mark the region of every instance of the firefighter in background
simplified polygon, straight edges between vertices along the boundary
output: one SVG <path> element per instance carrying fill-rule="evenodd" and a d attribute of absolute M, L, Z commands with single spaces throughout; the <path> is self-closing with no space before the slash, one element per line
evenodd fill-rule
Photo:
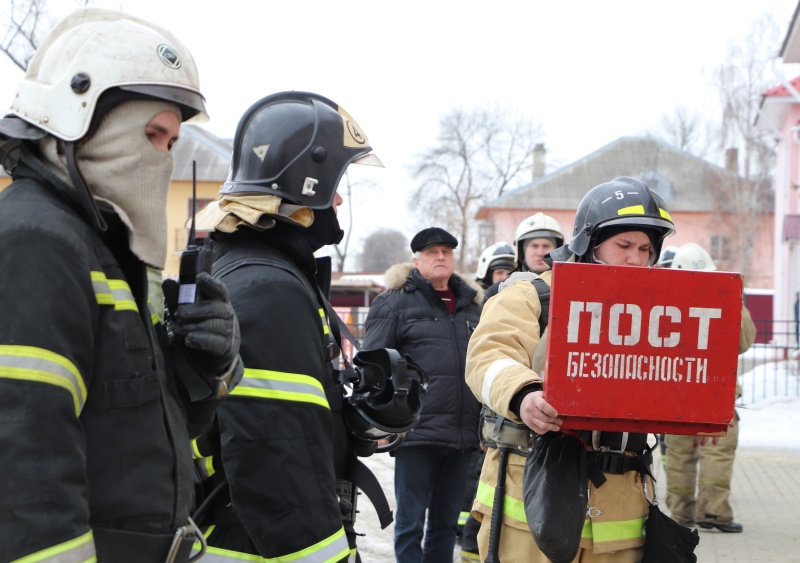
<path fill-rule="evenodd" d="M 543 256 L 564 244 L 564 237 L 560 224 L 552 217 L 539 212 L 520 222 L 516 230 L 514 244 L 514 261 L 517 265 L 516 270 L 522 272 L 529 271 L 539 275 L 550 268 L 543 260 Z M 499 282 L 491 285 L 486 291 L 486 299 L 496 294 L 499 288 Z"/>
<path fill-rule="evenodd" d="M 564 244 L 564 236 L 560 224 L 552 217 L 539 212 L 522 221 L 516 231 L 514 244 L 515 248 L 515 261 L 517 262 L 519 271 L 529 271 L 540 274 L 549 269 L 549 265 L 543 260 L 545 255 Z"/>
<path fill-rule="evenodd" d="M 744 526 L 734 521 L 729 499 L 735 452 L 737 446 L 739 429 L 738 416 L 734 413 L 734 418 L 725 436 L 701 446 L 699 437 L 682 435 L 667 435 L 665 439 L 667 456 L 666 470 L 667 482 L 667 492 L 666 503 L 674 520 L 687 527 L 715 528 L 728 533 L 741 533 Z M 670 268 L 705 271 L 716 271 L 716 265 L 707 251 L 696 243 L 687 243 L 676 249 L 671 261 Z M 749 311 L 743 305 L 738 353 L 742 353 L 749 349 L 755 339 L 756 329 Z M 741 395 L 741 388 L 737 380 L 736 399 Z"/>
<path fill-rule="evenodd" d="M 242 329 L 241 355 L 245 365 L 243 381 L 218 414 L 218 427 L 196 443 L 198 455 L 206 458 L 201 465 L 212 468 L 207 490 L 212 491 L 200 510 L 212 561 L 350 561 L 357 560 L 355 524 L 357 470 L 368 471 L 354 456 L 374 453 L 376 444 L 349 433 L 345 419 L 344 388 L 332 362 L 339 356 L 338 327 L 327 299 L 330 280 L 330 258 L 315 259 L 314 253 L 325 245 L 338 243 L 343 235 L 336 214 L 342 200 L 336 186 L 351 163 L 381 165 L 362 130 L 344 109 L 325 97 L 307 92 L 279 92 L 257 101 L 241 118 L 234 138 L 231 171 L 220 191 L 223 196 L 197 213 L 197 229 L 210 231 L 215 244 L 214 275 L 226 283 Z M 390 403 L 398 409 L 387 418 L 398 423 L 408 402 L 419 397 L 410 384 L 408 396 Z M 374 491 L 364 490 L 376 506 Z"/>
<path fill-rule="evenodd" d="M 504 499 L 498 507 L 493 501 L 502 458 L 497 447 L 489 447 L 483 467 L 473 512 L 481 522 L 478 540 L 481 561 L 487 558 L 490 534 L 499 533 L 498 557 L 503 563 L 522 562 L 544 563 L 548 560 L 537 546 L 527 523 L 523 498 L 523 472 L 526 452 L 532 447 L 532 431 L 540 434 L 559 430 L 561 421 L 556 410 L 543 399 L 541 369 L 546 358 L 545 346 L 540 346 L 539 321 L 541 303 L 532 274 L 515 274 L 503 283 L 498 295 L 487 301 L 480 322 L 471 339 L 468 351 L 466 379 L 473 392 L 503 425 L 492 436 L 503 436 L 504 444 L 485 434 L 484 438 L 508 449 Z M 547 262 L 565 261 L 646 267 L 655 263 L 665 238 L 675 232 L 666 203 L 638 179 L 621 177 L 591 189 L 579 203 L 571 242 L 550 252 Z M 603 474 L 607 480 L 601 487 L 590 484 L 589 499 L 592 510 L 586 520 L 576 561 L 627 563 L 641 561 L 644 541 L 642 532 L 649 506 L 644 496 L 641 476 L 629 461 L 648 450 L 646 434 L 594 431 L 580 431 L 595 456 L 613 456 L 617 472 Z M 552 273 L 548 269 L 539 277 L 549 284 Z"/>
<path fill-rule="evenodd" d="M 508 242 L 500 241 L 488 247 L 481 253 L 476 270 L 475 278 L 482 286 L 485 289 L 506 279 L 516 268 L 516 260 L 513 247 Z"/>
<path fill-rule="evenodd" d="M 2 161 L 15 181 L 0 195 L 0 245 L 2 322 L 0 326 L 0 391 L 3 421 L 0 538 L 0 561 L 90 561 L 125 563 L 187 562 L 195 538 L 189 516 L 193 500 L 190 440 L 210 424 L 220 400 L 240 376 L 238 326 L 224 286 L 205 273 L 197 274 L 198 301 L 171 309 L 171 336 L 148 303 L 147 268 L 163 269 L 167 250 L 166 202 L 173 165 L 170 149 L 178 139 L 181 122 L 207 120 L 194 62 L 186 47 L 165 29 L 133 16 L 87 7 L 71 14 L 54 28 L 35 53 L 8 116 L 0 121 Z M 170 280 L 163 290 L 175 296 L 178 287 Z"/>

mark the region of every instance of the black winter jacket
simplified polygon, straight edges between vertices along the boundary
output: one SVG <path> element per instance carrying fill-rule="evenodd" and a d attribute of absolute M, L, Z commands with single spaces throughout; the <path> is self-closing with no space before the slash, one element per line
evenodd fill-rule
<path fill-rule="evenodd" d="M 410 263 L 395 265 L 386 272 L 384 279 L 387 290 L 375 299 L 368 314 L 363 349 L 371 349 L 384 347 L 397 349 L 403 355 L 408 355 L 428 376 L 427 392 L 422 397 L 422 408 L 418 425 L 408 434 L 402 447 L 418 445 L 438 445 L 466 451 L 479 449 L 478 431 L 480 404 L 465 383 L 465 364 L 468 341 L 480 318 L 483 291 L 477 283 L 454 274 L 448 282 L 456 297 L 455 311 L 451 315 L 429 281 Z"/>
<path fill-rule="evenodd" d="M 57 550 L 65 560 L 89 560 L 96 550 L 98 561 L 152 561 L 131 549 L 128 558 L 107 553 L 108 533 L 133 532 L 164 535 L 168 540 L 178 527 L 186 525 L 193 498 L 190 435 L 209 423 L 213 412 L 190 404 L 171 366 L 172 349 L 163 326 L 148 308 L 145 265 L 129 251 L 125 227 L 113 212 L 104 213 L 110 229 L 100 237 L 70 203 L 70 189 L 32 158 L 28 165 L 23 157 L 14 175 L 18 178 L 0 195 L 0 302 L 3 314 L 0 331 L 0 457 L 3 469 L 0 481 L 0 561 L 11 561 L 47 549 Z M 188 429 L 187 416 L 197 424 Z"/>

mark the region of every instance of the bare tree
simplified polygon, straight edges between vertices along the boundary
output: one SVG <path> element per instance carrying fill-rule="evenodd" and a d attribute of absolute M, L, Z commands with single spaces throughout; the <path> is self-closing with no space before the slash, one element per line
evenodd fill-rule
<path fill-rule="evenodd" d="M 337 190 L 342 196 L 344 200 L 344 210 L 339 209 L 339 214 L 341 218 L 346 220 L 347 226 L 343 239 L 338 245 L 330 245 L 335 255 L 335 263 L 336 271 L 340 272 L 344 271 L 345 265 L 348 255 L 351 236 L 353 232 L 354 217 L 353 210 L 353 192 L 355 188 L 358 191 L 375 188 L 373 181 L 369 179 L 359 179 L 355 181 L 351 181 L 349 171 L 346 171 L 339 184 Z"/>
<path fill-rule="evenodd" d="M 677 106 L 672 113 L 664 113 L 660 116 L 658 129 L 652 130 L 647 135 L 661 140 L 679 149 L 690 153 L 701 158 L 708 158 L 713 156 L 713 151 L 717 149 L 719 134 L 719 126 L 713 123 L 701 114 L 684 106 Z"/>
<path fill-rule="evenodd" d="M 733 163 L 740 172 L 735 180 L 725 185 L 717 201 L 717 218 L 727 237 L 730 249 L 727 267 L 738 270 L 747 276 L 750 272 L 755 244 L 759 232 L 760 218 L 773 210 L 771 185 L 776 156 L 774 140 L 768 132 L 757 129 L 754 125 L 762 93 L 776 82 L 777 78 L 771 74 L 772 60 L 777 54 L 781 39 L 780 28 L 770 14 L 765 14 L 753 23 L 746 38 L 729 46 L 725 64 L 718 67 L 715 73 L 716 88 L 720 97 L 722 114 L 719 149 L 737 148 L 737 162 Z M 728 154 L 731 158 L 734 153 L 729 150 Z"/>
<path fill-rule="evenodd" d="M 40 43 L 59 19 L 59 15 L 48 4 L 47 0 L 8 0 L 4 4 L 2 11 L 2 40 L 0 40 L 0 51 L 6 54 L 11 61 L 22 70 L 26 71 L 31 60 Z M 89 0 L 73 0 L 74 7 L 87 5 Z"/>
<path fill-rule="evenodd" d="M 459 254 L 457 269 L 463 271 L 465 263 L 469 263 L 476 252 L 477 237 L 473 230 L 473 216 L 478 207 L 487 200 L 498 197 L 523 177 L 532 165 L 531 154 L 536 143 L 541 142 L 544 134 L 541 125 L 532 119 L 496 104 L 471 111 L 455 109 L 441 119 L 437 146 L 422 152 L 412 170 L 412 174 L 420 183 L 412 195 L 411 206 L 426 222 L 426 226 L 437 225 L 453 232 L 460 240 L 462 250 Z"/>
<path fill-rule="evenodd" d="M 391 266 L 408 260 L 409 254 L 408 240 L 402 232 L 394 229 L 380 229 L 370 234 L 365 240 L 361 257 L 361 267 L 362 271 L 383 272 Z"/>

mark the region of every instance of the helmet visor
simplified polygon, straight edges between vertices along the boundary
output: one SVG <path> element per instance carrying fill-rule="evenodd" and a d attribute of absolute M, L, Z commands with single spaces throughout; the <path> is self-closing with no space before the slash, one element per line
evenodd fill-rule
<path fill-rule="evenodd" d="M 383 168 L 384 166 L 378 157 L 373 153 L 369 153 L 364 155 L 360 156 L 353 160 L 350 164 L 360 164 L 364 165 L 375 166 Z"/>

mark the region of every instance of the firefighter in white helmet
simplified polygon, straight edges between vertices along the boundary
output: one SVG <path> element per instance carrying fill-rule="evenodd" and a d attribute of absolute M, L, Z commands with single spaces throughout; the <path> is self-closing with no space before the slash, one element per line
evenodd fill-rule
<path fill-rule="evenodd" d="M 564 244 L 564 236 L 560 224 L 552 217 L 539 212 L 522 221 L 517 228 L 515 236 L 515 257 L 520 271 L 530 271 L 539 274 L 549 269 L 548 265 L 543 261 L 543 257 L 548 253 Z"/>
<path fill-rule="evenodd" d="M 516 260 L 513 247 L 508 242 L 500 241 L 488 247 L 481 253 L 475 275 L 475 278 L 485 289 L 506 279 L 516 268 Z"/>
<path fill-rule="evenodd" d="M 548 270 L 549 266 L 543 259 L 548 253 L 564 244 L 564 236 L 559 223 L 552 217 L 539 212 L 528 217 L 519 224 L 516 230 L 514 244 L 514 260 L 516 264 L 516 271 L 523 272 L 532 272 L 538 275 Z M 485 298 L 487 300 L 498 292 L 499 282 L 492 285 L 486 289 Z"/>
<path fill-rule="evenodd" d="M 738 442 L 739 425 L 736 413 L 725 437 L 704 443 L 696 437 L 683 435 L 667 435 L 665 439 L 667 459 L 666 467 L 667 483 L 666 503 L 674 520 L 688 527 L 715 528 L 728 533 L 741 533 L 744 527 L 733 519 L 733 512 L 729 499 L 735 452 Z M 703 271 L 717 271 L 715 263 L 707 251 L 697 243 L 687 243 L 674 250 L 670 268 Z M 745 352 L 754 342 L 756 329 L 748 309 L 743 306 L 738 354 Z M 741 396 L 741 388 L 737 380 L 736 397 Z"/>
<path fill-rule="evenodd" d="M 187 562 L 197 530 L 189 518 L 193 497 L 190 439 L 210 423 L 221 399 L 240 377 L 238 325 L 224 286 L 205 273 L 197 275 L 198 300 L 174 310 L 171 336 L 150 307 L 163 308 L 162 303 L 148 303 L 146 267 L 162 270 L 166 256 L 166 201 L 173 165 L 170 150 L 179 137 L 181 122 L 207 120 L 195 63 L 185 46 L 167 30 L 138 18 L 112 11 L 88 8 L 74 12 L 54 28 L 35 53 L 7 116 L 0 121 L 2 163 L 14 181 L 0 196 L 0 266 L 4 272 L 0 286 L 0 394 L 7 431 L 2 450 L 0 561 L 86 561 L 138 563 Z"/>

